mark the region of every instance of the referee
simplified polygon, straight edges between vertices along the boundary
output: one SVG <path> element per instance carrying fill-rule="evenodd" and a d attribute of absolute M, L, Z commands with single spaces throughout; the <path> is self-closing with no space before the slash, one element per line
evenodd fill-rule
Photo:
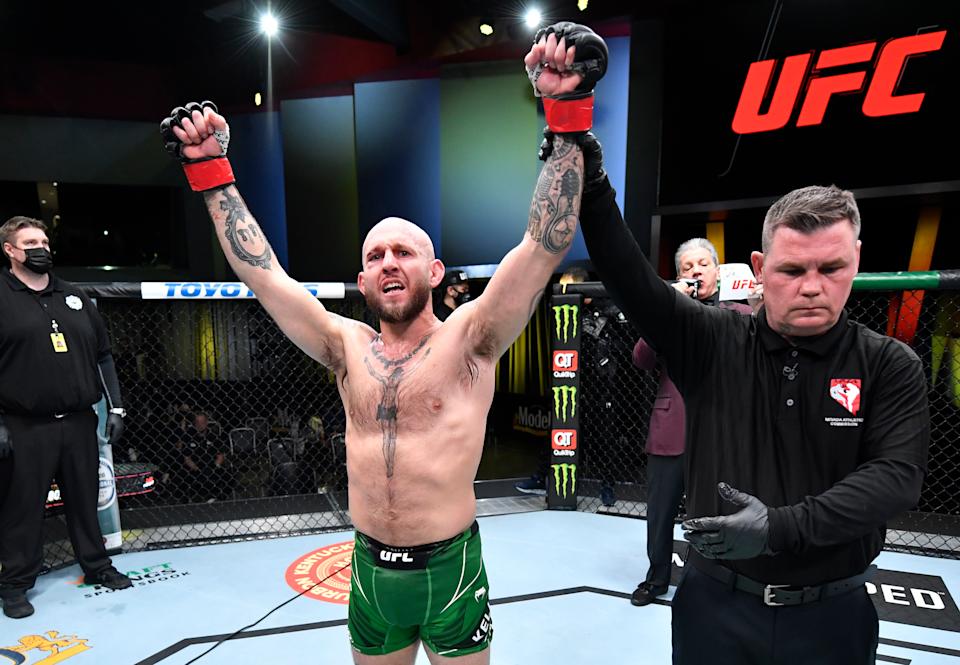
<path fill-rule="evenodd" d="M 763 223 L 762 252 L 752 253 L 753 268 L 763 286 L 763 307 L 754 318 L 696 304 L 660 280 L 622 221 L 613 190 L 602 169 L 599 143 L 589 134 L 583 139 L 586 175 L 580 221 L 588 250 L 607 288 L 631 320 L 666 359 L 669 374 L 687 403 L 687 520 L 683 525 L 691 547 L 672 605 L 673 664 L 864 665 L 875 662 L 880 622 L 865 586 L 884 543 L 886 521 L 917 504 L 926 470 L 930 430 L 926 383 L 919 358 L 906 345 L 849 320 L 844 308 L 860 261 L 860 215 L 852 193 L 833 187 L 808 187 L 792 191 L 771 206 Z"/>
<path fill-rule="evenodd" d="M 117 590 L 132 586 L 131 581 L 113 567 L 105 551 L 97 517 L 99 456 L 94 405 L 105 392 L 110 408 L 106 429 L 109 443 L 117 443 L 123 431 L 123 412 L 117 375 L 104 323 L 90 299 L 75 286 L 50 274 L 53 262 L 44 222 L 18 215 L 0 226 L 0 244 L 11 265 L 0 273 L 0 415 L 0 479 L 9 480 L 0 504 L 0 592 L 5 616 L 16 619 L 30 616 L 34 610 L 25 593 L 33 587 L 42 565 L 42 530 L 47 492 L 54 476 L 63 496 L 70 539 L 88 584 L 98 584 Z"/>

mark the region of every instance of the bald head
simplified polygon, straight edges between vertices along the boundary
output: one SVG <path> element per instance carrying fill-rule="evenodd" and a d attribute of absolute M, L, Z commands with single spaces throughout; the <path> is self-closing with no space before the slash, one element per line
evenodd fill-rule
<path fill-rule="evenodd" d="M 407 220 L 397 217 L 389 217 L 383 219 L 370 229 L 364 241 L 362 251 L 361 264 L 365 264 L 369 250 L 379 244 L 386 244 L 391 245 L 398 241 L 412 244 L 425 259 L 430 260 L 435 259 L 435 251 L 429 235 L 417 225 Z"/>

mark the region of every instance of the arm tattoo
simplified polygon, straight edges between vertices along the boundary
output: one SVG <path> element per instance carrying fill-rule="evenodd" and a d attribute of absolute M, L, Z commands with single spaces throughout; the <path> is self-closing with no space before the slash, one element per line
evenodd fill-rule
<path fill-rule="evenodd" d="M 397 431 L 398 397 L 399 385 L 405 374 L 406 365 L 426 344 L 431 335 L 425 336 L 414 349 L 401 358 L 392 360 L 386 358 L 377 346 L 380 341 L 379 335 L 371 343 L 371 353 L 382 368 L 382 372 L 375 369 L 369 358 L 364 356 L 364 363 L 369 374 L 382 385 L 382 396 L 377 408 L 376 418 L 379 423 L 383 436 L 382 449 L 386 467 L 386 477 L 391 478 L 394 474 Z M 428 357 L 431 349 L 427 348 L 422 357 L 408 369 L 411 373 Z"/>
<path fill-rule="evenodd" d="M 232 188 L 220 190 L 222 197 L 219 201 L 219 211 L 226 213 L 224 236 L 229 242 L 231 250 L 238 259 L 253 266 L 271 270 L 272 250 L 257 222 L 251 216 L 238 192 Z M 212 213 L 215 191 L 208 195 L 207 201 Z"/>
<path fill-rule="evenodd" d="M 552 254 L 559 254 L 568 248 L 572 241 L 576 228 L 583 182 L 583 155 L 573 140 L 557 134 L 554 138 L 554 149 L 541 171 L 532 203 L 527 231 L 533 240 L 541 244 L 546 251 Z"/>

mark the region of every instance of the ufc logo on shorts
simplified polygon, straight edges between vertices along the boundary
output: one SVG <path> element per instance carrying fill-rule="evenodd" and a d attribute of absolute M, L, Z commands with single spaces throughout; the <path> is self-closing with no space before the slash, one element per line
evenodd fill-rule
<path fill-rule="evenodd" d="M 777 60 L 756 61 L 750 65 L 733 120 L 731 129 L 739 135 L 777 130 L 787 125 L 797 105 L 805 83 L 805 94 L 796 123 L 797 127 L 820 125 L 832 95 L 862 91 L 870 65 L 864 66 L 863 71 L 851 71 L 849 66 L 871 62 L 877 52 L 877 41 L 820 51 L 808 75 L 809 64 L 815 53 L 807 53 L 785 57 L 775 86 L 771 83 Z M 896 94 L 908 57 L 937 51 L 942 47 L 946 30 L 892 39 L 883 44 L 876 57 L 872 75 L 862 105 L 864 116 L 875 117 L 918 112 L 926 93 Z M 768 111 L 761 113 L 760 108 L 772 88 Z M 846 67 L 845 73 L 829 73 L 831 68 Z"/>
<path fill-rule="evenodd" d="M 556 450 L 575 450 L 577 446 L 576 430 L 568 430 L 553 430 L 551 434 L 552 448 Z"/>
<path fill-rule="evenodd" d="M 398 561 L 405 563 L 413 563 L 414 559 L 406 552 L 391 552 L 380 550 L 379 556 L 381 560 L 390 563 L 394 563 Z"/>
<path fill-rule="evenodd" d="M 553 351 L 553 371 L 577 371 L 578 367 L 578 351 Z"/>

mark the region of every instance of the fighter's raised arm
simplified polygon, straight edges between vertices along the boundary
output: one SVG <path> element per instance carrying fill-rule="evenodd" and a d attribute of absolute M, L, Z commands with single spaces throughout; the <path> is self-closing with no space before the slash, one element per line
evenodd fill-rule
<path fill-rule="evenodd" d="M 231 267 L 240 279 L 255 292 L 258 299 L 281 329 L 297 346 L 314 359 L 335 371 L 343 364 L 342 326 L 352 322 L 326 311 L 322 304 L 284 271 L 256 220 L 247 208 L 235 184 L 232 170 L 226 156 L 230 136 L 228 123 L 211 101 L 176 108 L 161 124 L 161 133 L 166 150 L 181 162 L 192 189 L 202 193 L 222 248 Z"/>
<path fill-rule="evenodd" d="M 602 39 L 585 26 L 564 22 L 542 29 L 525 58 L 525 64 L 536 95 L 543 96 L 549 130 L 548 156 L 539 176 L 530 209 L 526 232 L 519 245 L 506 255 L 482 295 L 475 301 L 465 306 L 463 315 L 471 317 L 468 336 L 474 352 L 499 357 L 526 325 L 550 277 L 556 270 L 572 243 L 576 230 L 583 187 L 583 155 L 577 139 L 592 126 L 593 87 L 606 71 L 607 49 Z"/>

